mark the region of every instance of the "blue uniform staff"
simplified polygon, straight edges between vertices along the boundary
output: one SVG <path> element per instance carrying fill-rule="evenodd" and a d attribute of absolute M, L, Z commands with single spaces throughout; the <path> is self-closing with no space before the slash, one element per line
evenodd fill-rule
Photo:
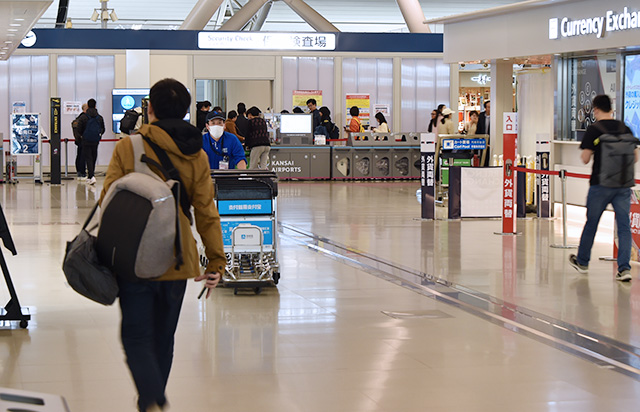
<path fill-rule="evenodd" d="M 243 147 L 238 138 L 233 134 L 224 131 L 225 113 L 215 111 L 208 114 L 206 120 L 207 133 L 203 134 L 203 148 L 208 156 L 211 169 L 246 169 L 247 163 Z"/>

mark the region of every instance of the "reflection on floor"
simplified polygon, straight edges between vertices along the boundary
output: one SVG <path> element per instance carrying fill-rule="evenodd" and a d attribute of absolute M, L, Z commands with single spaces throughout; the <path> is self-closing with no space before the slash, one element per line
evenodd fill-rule
<path fill-rule="evenodd" d="M 282 279 L 277 289 L 268 289 L 258 296 L 220 289 L 206 302 L 197 301 L 198 285 L 189 286 L 178 331 L 175 361 L 168 389 L 172 411 L 430 411 L 634 411 L 640 403 L 640 382 L 602 365 L 569 354 L 383 278 L 348 261 L 335 258 L 307 245 L 302 238 L 287 232 L 281 236 Z M 415 196 L 416 182 L 322 183 L 281 183 L 278 218 L 284 223 L 350 247 L 354 263 L 359 251 L 405 268 L 425 273 L 636 347 L 640 345 L 640 282 L 635 264 L 631 285 L 614 281 L 615 263 L 593 260 L 589 276 L 579 275 L 566 263 L 571 251 L 550 248 L 549 244 L 562 242 L 561 221 L 529 219 L 517 223 L 522 235 L 508 241 L 492 233 L 500 229 L 500 221 L 480 220 L 421 222 Z M 65 283 L 60 269 L 65 242 L 75 235 L 100 191 L 73 181 L 57 187 L 39 186 L 23 181 L 17 185 L 0 187 L 1 201 L 19 253 L 15 258 L 4 251 L 22 304 L 29 307 L 34 317 L 26 331 L 9 324 L 0 330 L 0 386 L 65 395 L 73 412 L 134 411 L 135 392 L 126 369 L 118 337 L 118 307 L 101 307 L 75 294 Z M 592 256 L 596 257 L 612 254 L 612 216 L 604 217 Z M 578 208 L 570 211 L 568 238 L 574 244 L 580 234 L 584 211 Z M 0 297 L 7 301 L 6 288 L 1 288 Z"/>

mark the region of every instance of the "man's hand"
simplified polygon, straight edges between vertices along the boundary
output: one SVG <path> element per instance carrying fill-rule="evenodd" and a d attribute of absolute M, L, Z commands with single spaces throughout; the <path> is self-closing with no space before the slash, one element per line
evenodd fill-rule
<path fill-rule="evenodd" d="M 205 285 L 204 285 L 207 289 L 206 299 L 210 296 L 211 292 L 218 284 L 221 278 L 220 272 L 210 272 L 199 276 L 195 278 L 195 281 L 198 282 L 206 280 Z"/>

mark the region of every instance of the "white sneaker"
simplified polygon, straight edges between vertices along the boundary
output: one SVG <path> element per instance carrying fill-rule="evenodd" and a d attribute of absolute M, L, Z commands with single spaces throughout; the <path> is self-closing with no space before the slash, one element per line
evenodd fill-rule
<path fill-rule="evenodd" d="M 86 181 L 91 185 L 95 185 L 96 181 L 96 180 L 95 176 L 91 178 Z"/>

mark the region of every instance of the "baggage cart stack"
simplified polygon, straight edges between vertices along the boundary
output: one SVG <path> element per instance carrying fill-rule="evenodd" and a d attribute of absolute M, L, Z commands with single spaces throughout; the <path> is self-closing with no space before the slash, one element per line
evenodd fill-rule
<path fill-rule="evenodd" d="M 258 170 L 212 170 L 212 176 L 215 188 L 215 201 L 220 215 L 225 252 L 227 257 L 227 266 L 221 280 L 224 287 L 233 287 L 236 294 L 241 289 L 252 289 L 256 294 L 261 292 L 263 287 L 276 285 L 280 277 L 280 270 L 277 255 L 277 176 L 274 172 Z"/>

